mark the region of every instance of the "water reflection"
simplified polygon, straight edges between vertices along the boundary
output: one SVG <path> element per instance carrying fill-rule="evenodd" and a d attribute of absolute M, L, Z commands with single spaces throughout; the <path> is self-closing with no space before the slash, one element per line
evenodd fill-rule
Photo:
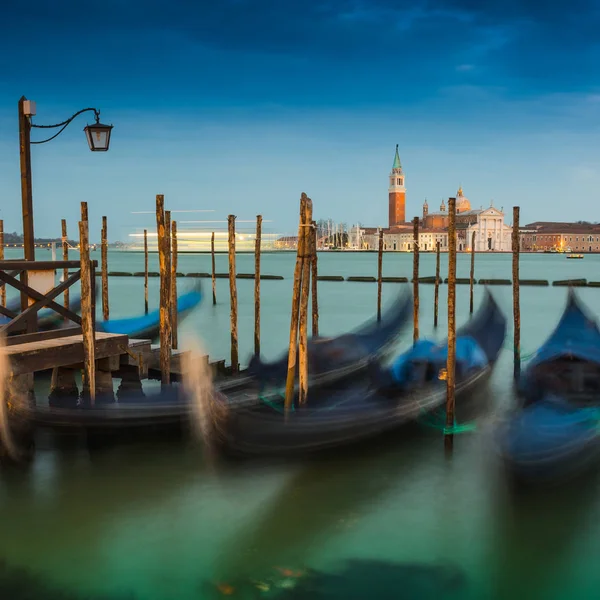
<path fill-rule="evenodd" d="M 599 477 L 582 478 L 566 486 L 538 489 L 513 485 L 500 469 L 493 501 L 492 519 L 496 526 L 491 556 L 491 567 L 489 584 L 491 599 L 498 600 L 520 597 L 536 600 L 582 599 L 589 597 L 582 591 L 577 576 L 573 572 L 573 559 L 592 519 L 590 513 L 598 499 Z"/>
<path fill-rule="evenodd" d="M 406 427 L 393 443 L 391 436 L 376 443 L 363 444 L 345 452 L 343 456 L 327 453 L 305 463 L 265 505 L 252 516 L 250 524 L 233 536 L 220 551 L 220 559 L 214 569 L 216 580 L 260 578 L 271 572 L 274 567 L 301 569 L 312 561 L 327 541 L 349 528 L 363 516 L 376 510 L 394 488 L 410 477 L 410 473 L 419 469 L 420 462 L 414 443 L 420 430 L 416 427 Z"/>

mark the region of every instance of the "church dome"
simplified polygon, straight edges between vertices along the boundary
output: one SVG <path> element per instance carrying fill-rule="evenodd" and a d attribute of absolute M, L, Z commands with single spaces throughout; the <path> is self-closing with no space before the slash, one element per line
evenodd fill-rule
<path fill-rule="evenodd" d="M 457 192 L 456 203 L 456 212 L 463 212 L 470 211 L 471 209 L 470 201 L 463 194 L 462 186 L 460 186 Z"/>

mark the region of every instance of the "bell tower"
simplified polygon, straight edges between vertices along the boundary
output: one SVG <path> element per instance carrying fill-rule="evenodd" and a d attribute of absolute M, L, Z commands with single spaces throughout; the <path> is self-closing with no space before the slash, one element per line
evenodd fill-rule
<path fill-rule="evenodd" d="M 389 178 L 389 227 L 396 225 L 405 223 L 405 199 L 406 191 L 404 183 L 404 174 L 402 168 L 398 151 L 398 145 L 396 145 L 396 151 L 392 169 Z"/>

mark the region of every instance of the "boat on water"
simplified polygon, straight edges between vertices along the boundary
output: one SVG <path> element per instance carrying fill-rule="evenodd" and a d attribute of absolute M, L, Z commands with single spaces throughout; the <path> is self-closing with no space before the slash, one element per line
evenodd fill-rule
<path fill-rule="evenodd" d="M 567 254 L 566 257 L 568 259 L 583 259 L 585 255 L 581 254 L 577 254 L 571 253 L 573 254 Z"/>
<path fill-rule="evenodd" d="M 307 403 L 299 407 L 296 393 L 291 412 L 285 417 L 283 397 L 279 393 L 262 394 L 257 402 L 249 404 L 235 393 L 215 395 L 214 401 L 221 408 L 216 412 L 215 429 L 217 445 L 227 454 L 252 456 L 298 454 L 310 453 L 329 448 L 349 445 L 381 434 L 442 406 L 446 398 L 445 372 L 448 341 L 438 344 L 424 340 L 397 358 L 389 369 L 384 368 L 377 361 L 370 369 L 309 391 Z M 457 331 L 456 397 L 460 398 L 472 392 L 486 381 L 491 373 L 504 342 L 506 330 L 506 319 L 490 293 L 486 292 L 484 303 L 474 317 Z"/>
<path fill-rule="evenodd" d="M 38 311 L 38 316 L 37 327 L 38 331 L 47 331 L 55 329 L 65 325 L 70 326 L 75 325 L 69 321 L 65 321 L 63 316 L 50 308 L 46 308 Z M 81 309 L 81 296 L 79 294 L 70 296 L 69 309 L 73 312 L 78 313 Z M 20 298 L 16 298 L 7 303 L 6 308 L 12 312 L 17 314 L 21 312 Z M 0 314 L 0 327 L 9 323 L 12 319 Z M 61 303 L 60 299 L 54 301 Z"/>
<path fill-rule="evenodd" d="M 600 331 L 597 323 L 571 290 L 562 317 L 553 332 L 531 359 L 521 377 L 518 388 L 520 399 L 519 404 L 500 429 L 498 438 L 500 455 L 515 479 L 531 483 L 560 482 L 600 464 Z"/>
<path fill-rule="evenodd" d="M 157 309 L 143 315 L 129 318 L 111 319 L 104 321 L 99 321 L 96 325 L 97 331 L 116 334 L 127 334 L 130 338 L 155 340 L 159 337 L 160 317 L 160 311 Z M 178 325 L 201 303 L 202 297 L 200 280 L 197 280 L 193 288 L 179 296 L 177 301 Z"/>
<path fill-rule="evenodd" d="M 119 394 L 119 401 L 106 403 L 98 401 L 93 407 L 83 406 L 72 408 L 38 406 L 34 409 L 20 406 L 21 416 L 28 419 L 37 427 L 53 429 L 58 432 L 68 432 L 78 428 L 102 434 L 115 431 L 166 431 L 179 430 L 188 424 L 196 408 L 192 394 L 183 384 L 173 383 L 157 392 L 144 395 L 137 392 Z M 328 355 L 329 371 L 320 370 L 320 375 L 311 380 L 311 389 L 318 389 L 319 385 L 333 384 L 343 378 L 354 377 L 363 372 L 373 357 L 383 356 L 407 322 L 412 312 L 412 295 L 408 292 L 401 294 L 383 316 L 381 322 L 369 322 L 352 333 L 333 338 L 325 338 L 317 344 L 318 349 L 312 359 Z M 223 394 L 235 396 L 237 402 L 244 405 L 259 403 L 264 381 L 249 374 L 225 380 L 215 384 L 211 393 L 220 398 Z M 359 350 L 346 349 L 342 354 L 334 352 L 352 343 L 363 346 Z M 191 301 L 178 303 L 180 309 L 186 308 Z M 220 409 L 219 403 L 213 403 L 212 408 L 218 413 Z M 128 331 L 135 329 L 139 332 L 139 324 L 132 328 L 128 325 Z M 148 321 L 158 322 L 158 314 Z M 321 344 L 329 349 L 321 353 Z M 118 331 L 125 332 L 121 326 Z M 233 405 L 229 405 L 230 410 L 234 409 Z"/>
<path fill-rule="evenodd" d="M 307 344 L 308 366 L 311 387 L 322 382 L 333 381 L 365 369 L 371 361 L 381 359 L 389 355 L 402 332 L 410 321 L 413 311 L 412 293 L 407 285 L 383 314 L 381 320 L 372 319 L 351 332 L 334 337 L 315 336 L 309 339 Z M 257 381 L 261 389 L 270 386 L 285 386 L 288 367 L 288 353 L 286 352 L 281 358 L 272 362 L 264 362 L 256 355 L 249 360 L 248 374 Z"/>

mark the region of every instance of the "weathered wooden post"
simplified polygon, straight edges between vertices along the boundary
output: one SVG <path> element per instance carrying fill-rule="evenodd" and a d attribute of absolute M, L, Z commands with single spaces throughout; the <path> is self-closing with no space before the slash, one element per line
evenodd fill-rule
<path fill-rule="evenodd" d="M 448 451 L 452 451 L 453 443 L 453 429 L 455 417 L 455 372 L 456 350 L 456 267 L 456 198 L 449 198 L 448 205 L 448 214 L 449 218 L 448 229 L 448 341 L 446 375 L 447 392 L 446 405 L 446 421 L 445 446 Z"/>
<path fill-rule="evenodd" d="M 89 251 L 89 238 L 88 221 L 79 221 L 81 285 L 81 308 L 82 332 L 84 355 L 83 389 L 82 393 L 85 403 L 89 402 L 92 407 L 95 403 L 96 389 L 95 352 L 95 341 L 92 312 L 92 295 L 91 274 Z M 82 205 L 82 216 L 87 214 L 87 205 L 85 212 Z"/>
<path fill-rule="evenodd" d="M 211 251 L 212 273 L 212 291 L 213 305 L 216 305 L 216 276 L 215 253 L 215 232 L 213 231 L 211 235 Z"/>
<path fill-rule="evenodd" d="M 302 282 L 299 315 L 299 405 L 306 403 L 308 392 L 308 309 L 310 289 L 311 263 L 311 231 L 313 222 L 312 217 L 312 201 L 308 200 L 306 206 L 306 211 L 303 232 L 303 244 L 304 248 Z"/>
<path fill-rule="evenodd" d="M 311 230 L 312 236 L 312 251 L 311 264 L 312 270 L 311 275 L 312 297 L 311 301 L 312 307 L 312 326 L 311 330 L 312 336 L 318 336 L 319 330 L 318 291 L 318 266 L 317 243 L 317 226 L 315 221 L 313 221 Z"/>
<path fill-rule="evenodd" d="M 473 231 L 471 241 L 471 254 L 470 277 L 470 313 L 472 316 L 474 309 L 474 279 L 475 257 L 475 243 L 476 233 L 477 232 Z"/>
<path fill-rule="evenodd" d="M 519 226 L 520 208 L 516 205 L 513 209 L 512 251 L 512 269 L 513 291 L 514 340 L 514 345 L 513 349 L 514 357 L 514 378 L 516 382 L 520 377 L 521 364 L 520 351 L 520 293 L 519 270 L 520 241 Z"/>
<path fill-rule="evenodd" d="M 4 229 L 3 220 L 0 220 L 0 260 L 4 260 Z M 6 290 L 4 284 L 0 284 L 0 306 L 6 306 Z"/>
<path fill-rule="evenodd" d="M 149 274 L 148 246 L 147 229 L 144 229 L 144 300 L 145 314 L 148 314 L 149 310 L 148 294 Z"/>
<path fill-rule="evenodd" d="M 108 285 L 108 270 L 107 253 L 108 249 L 107 232 L 107 217 L 103 215 L 102 219 L 101 242 L 101 259 L 102 279 L 101 283 L 102 289 L 102 302 L 103 320 L 109 320 L 109 308 Z"/>
<path fill-rule="evenodd" d="M 170 295 L 168 257 L 169 252 L 166 237 L 166 216 L 164 208 L 164 195 L 156 195 L 157 238 L 159 258 L 160 282 L 159 326 L 161 385 L 164 386 L 169 385 L 170 381 L 171 341 L 170 320 Z"/>
<path fill-rule="evenodd" d="M 379 229 L 378 262 L 377 289 L 377 321 L 380 322 L 381 320 L 382 288 L 382 262 L 383 258 L 384 236 L 383 229 Z"/>
<path fill-rule="evenodd" d="M 81 218 L 83 222 L 88 222 L 89 224 L 88 211 L 88 207 L 87 202 L 81 202 Z M 89 230 L 89 225 L 88 227 L 88 232 Z"/>
<path fill-rule="evenodd" d="M 236 271 L 236 258 L 235 221 L 236 217 L 233 215 L 228 215 L 228 239 L 229 261 L 229 276 L 230 298 L 230 320 L 231 342 L 231 370 L 232 374 L 237 374 L 239 366 L 238 349 L 238 331 L 237 327 L 238 323 L 237 298 Z"/>
<path fill-rule="evenodd" d="M 414 303 L 413 308 L 413 343 L 417 342 L 419 338 L 419 218 L 414 216 L 413 223 L 413 299 Z"/>
<path fill-rule="evenodd" d="M 177 273 L 178 257 L 177 234 L 177 225 L 176 221 L 172 221 L 171 228 L 172 233 L 171 238 L 172 255 L 171 262 L 171 312 L 172 334 L 172 349 L 178 349 L 178 324 L 177 301 Z"/>
<path fill-rule="evenodd" d="M 69 257 L 69 249 L 67 231 L 67 223 L 65 219 L 61 219 L 61 224 L 62 245 L 63 251 L 63 261 L 68 261 Z M 68 311 L 70 302 L 69 301 L 69 287 L 63 293 L 63 302 L 64 306 Z M 65 267 L 63 270 L 63 278 L 66 282 L 69 276 L 69 269 Z"/>
<path fill-rule="evenodd" d="M 259 357 L 260 353 L 260 263 L 262 216 L 257 214 L 255 249 L 255 271 L 254 284 L 255 318 L 254 341 L 254 354 Z"/>
<path fill-rule="evenodd" d="M 436 271 L 434 289 L 434 328 L 438 327 L 438 313 L 439 295 L 440 273 L 440 241 L 436 241 Z"/>
<path fill-rule="evenodd" d="M 287 376 L 286 381 L 285 402 L 284 406 L 286 415 L 288 415 L 292 405 L 294 394 L 294 387 L 297 357 L 299 312 L 300 308 L 300 297 L 302 284 L 303 264 L 303 258 L 305 251 L 304 234 L 308 202 L 311 202 L 305 193 L 302 193 L 300 201 L 300 216 L 298 238 L 297 256 L 294 273 L 289 347 Z"/>

